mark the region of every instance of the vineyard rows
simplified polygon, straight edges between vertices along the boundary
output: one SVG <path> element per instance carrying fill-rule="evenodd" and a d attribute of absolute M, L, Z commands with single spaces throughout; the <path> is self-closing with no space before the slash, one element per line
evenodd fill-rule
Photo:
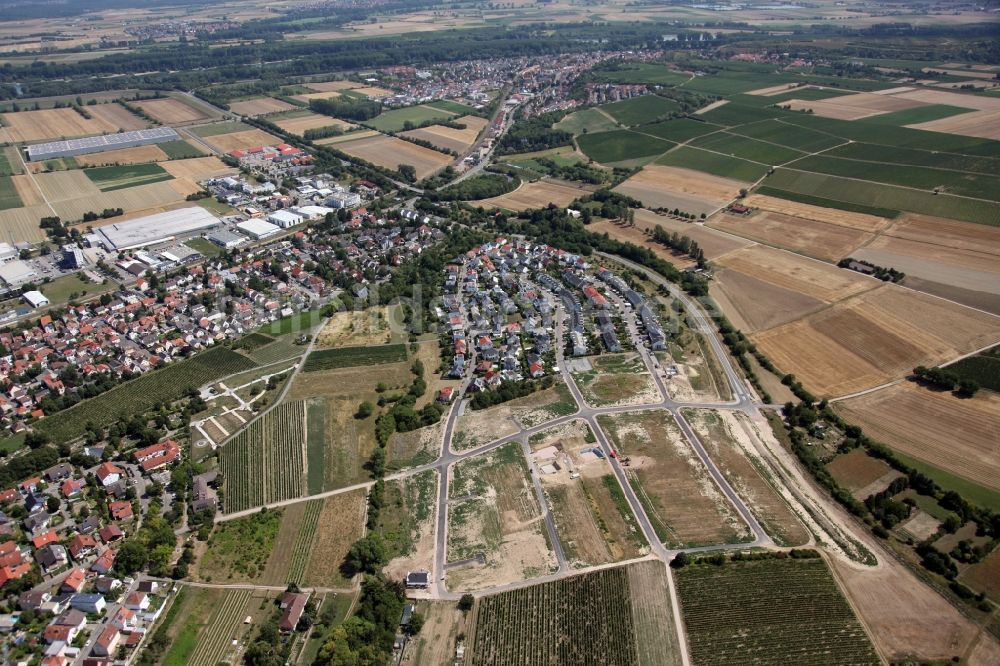
<path fill-rule="evenodd" d="M 324 500 L 313 500 L 308 502 L 294 542 L 292 555 L 287 578 L 288 583 L 301 584 L 304 578 L 311 552 L 312 546 Z"/>
<path fill-rule="evenodd" d="M 472 663 L 481 666 L 493 664 L 517 664 L 526 666 L 559 664 L 567 666 L 597 664 L 609 666 L 634 666 L 638 665 L 628 576 L 625 568 L 614 568 L 485 597 L 480 601 L 476 621 Z"/>
<path fill-rule="evenodd" d="M 309 372 L 359 366 L 364 366 L 402 362 L 407 360 L 406 346 L 402 344 L 392 344 L 388 345 L 347 347 L 320 350 L 311 352 L 307 358 L 303 367 L 303 372 Z"/>
<path fill-rule="evenodd" d="M 198 643 L 191 655 L 189 666 L 215 666 L 226 661 L 227 654 L 231 648 L 231 642 L 243 619 L 251 596 L 251 590 L 234 590 L 228 592 L 206 627 L 198 638 Z"/>
<path fill-rule="evenodd" d="M 697 666 L 774 663 L 798 664 L 803 666 L 829 664 L 878 664 L 879 660 L 865 632 L 841 593 L 823 561 L 817 560 L 764 560 L 718 566 L 706 565 L 689 566 L 678 571 L 677 580 L 693 663 Z"/>
<path fill-rule="evenodd" d="M 274 502 L 301 496 L 303 493 L 304 401 L 281 403 L 261 418 L 255 421 L 221 449 L 220 466 L 226 483 L 225 512 L 236 512 Z"/>
<path fill-rule="evenodd" d="M 164 368 L 148 373 L 61 412 L 57 418 L 50 418 L 40 421 L 36 426 L 57 441 L 68 441 L 83 434 L 88 422 L 100 427 L 107 427 L 123 417 L 128 417 L 145 412 L 162 402 L 169 402 L 181 398 L 189 388 L 196 388 L 225 376 L 258 367 L 255 362 L 224 347 L 215 347 L 188 359 L 172 363 Z"/>

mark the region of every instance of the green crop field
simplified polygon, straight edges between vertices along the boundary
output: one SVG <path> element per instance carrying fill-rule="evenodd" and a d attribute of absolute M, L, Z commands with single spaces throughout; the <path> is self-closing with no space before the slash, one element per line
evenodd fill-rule
<path fill-rule="evenodd" d="M 0 147 L 0 176 L 9 176 L 15 174 L 4 148 Z"/>
<path fill-rule="evenodd" d="M 794 75 L 763 73 L 748 71 L 724 71 L 709 75 L 697 77 L 683 85 L 684 89 L 716 95 L 727 96 L 796 81 L 803 81 L 803 79 Z"/>
<path fill-rule="evenodd" d="M 781 121 L 840 137 L 842 141 L 850 140 L 888 146 L 950 152 L 970 155 L 993 156 L 1000 154 L 1000 141 L 920 130 L 868 122 L 863 119 L 855 121 L 845 121 L 819 117 L 814 115 L 800 113 L 783 116 Z"/>
<path fill-rule="evenodd" d="M 303 495 L 303 446 L 305 442 L 305 402 L 297 401 L 280 404 L 260 418 L 254 421 L 221 449 L 219 460 L 225 483 L 226 512 L 231 513 Z"/>
<path fill-rule="evenodd" d="M 160 166 L 154 163 L 89 168 L 83 171 L 93 183 L 103 192 L 107 192 L 169 180 L 174 178 Z"/>
<path fill-rule="evenodd" d="M 733 126 L 770 119 L 779 116 L 788 115 L 788 112 L 773 108 L 751 106 L 730 102 L 698 115 L 705 121 L 728 126 Z"/>
<path fill-rule="evenodd" d="M 982 387 L 993 391 L 1000 392 L 1000 346 L 996 346 L 977 355 L 963 359 L 946 367 L 947 371 L 956 374 L 959 378 L 975 380 Z"/>
<path fill-rule="evenodd" d="M 604 105 L 600 108 L 624 125 L 631 126 L 650 123 L 667 114 L 676 111 L 679 107 L 676 102 L 654 95 L 647 95 Z"/>
<path fill-rule="evenodd" d="M 189 359 L 173 363 L 162 369 L 151 372 L 74 406 L 40 422 L 35 426 L 58 442 L 71 440 L 83 435 L 88 423 L 101 427 L 107 427 L 119 419 L 143 413 L 161 402 L 170 402 L 181 398 L 189 388 L 195 388 L 229 375 L 250 370 L 258 366 L 253 361 L 225 347 L 214 347 Z"/>
<path fill-rule="evenodd" d="M 765 186 L 760 186 L 755 191 L 760 194 L 817 206 L 867 214 L 881 217 L 894 218 L 899 216 L 899 210 L 869 206 L 802 194 Z"/>
<path fill-rule="evenodd" d="M 556 664 L 570 665 L 599 664 L 607 666 L 635 666 L 640 663 L 636 649 L 634 621 L 630 600 L 629 578 L 624 568 L 614 568 L 485 597 L 480 602 L 476 619 L 473 662 L 479 666 L 506 664 L 519 664 L 525 666 Z"/>
<path fill-rule="evenodd" d="M 294 333 L 298 334 L 307 332 L 322 320 L 322 316 L 318 310 L 307 310 L 275 321 L 261 327 L 258 331 L 265 334 L 275 336 L 281 336 Z"/>
<path fill-rule="evenodd" d="M 576 135 L 609 131 L 617 128 L 617 123 L 606 114 L 595 108 L 589 108 L 569 114 L 553 126 L 557 129 L 569 132 Z"/>
<path fill-rule="evenodd" d="M 0 210 L 14 208 L 18 208 L 22 206 L 22 202 L 14 185 L 12 178 L 8 176 L 0 176 Z"/>
<path fill-rule="evenodd" d="M 592 72 L 592 77 L 595 81 L 628 84 L 655 84 L 671 86 L 685 82 L 690 78 L 688 74 L 669 69 L 666 65 L 649 63 L 629 63 L 621 65 L 618 69 L 607 70 L 603 69 Z"/>
<path fill-rule="evenodd" d="M 854 204 L 903 211 L 907 211 L 996 226 L 1000 226 L 1000 208 L 993 202 L 981 201 L 905 188 L 842 178 L 835 176 L 780 168 L 763 182 L 769 188 Z"/>
<path fill-rule="evenodd" d="M 672 120 L 641 126 L 636 131 L 674 142 L 681 143 L 700 136 L 721 130 L 721 126 L 686 118 Z"/>
<path fill-rule="evenodd" d="M 717 133 L 693 140 L 689 145 L 753 161 L 766 163 L 773 166 L 794 160 L 804 156 L 803 152 L 770 143 L 726 133 Z"/>
<path fill-rule="evenodd" d="M 867 123 L 900 126 L 928 122 L 973 111 L 971 109 L 945 105 L 929 105 L 905 110 L 877 115 L 865 119 Z"/>
<path fill-rule="evenodd" d="M 581 151 L 594 160 L 603 163 L 612 163 L 648 157 L 663 153 L 675 144 L 671 142 L 627 130 L 615 130 L 615 131 L 581 135 L 576 138 L 577 143 Z"/>
<path fill-rule="evenodd" d="M 420 105 L 386 111 L 362 124 L 383 132 L 393 132 L 402 131 L 408 122 L 416 126 L 429 121 L 439 121 L 452 119 L 458 114 L 454 112 L 428 106 Z"/>
<path fill-rule="evenodd" d="M 701 666 L 740 664 L 794 664 L 801 666 L 830 664 L 832 654 L 840 664 L 876 664 L 880 661 L 861 625 L 841 593 L 823 560 L 770 559 L 750 562 L 728 562 L 722 565 L 696 564 L 677 570 L 676 582 L 688 635 L 692 662 Z"/>
<path fill-rule="evenodd" d="M 1000 174 L 1000 157 L 986 157 L 965 155 L 953 153 L 902 148 L 898 147 L 888 150 L 882 145 L 855 142 L 838 147 L 824 153 L 826 156 L 878 162 L 884 165 L 905 165 L 920 166 L 971 172 L 990 175 Z"/>
<path fill-rule="evenodd" d="M 254 127 L 238 121 L 229 121 L 190 127 L 185 129 L 199 137 L 203 138 L 225 134 L 245 131 L 254 129 Z"/>
<path fill-rule="evenodd" d="M 325 475 L 326 429 L 327 402 L 320 398 L 307 401 L 306 406 L 306 421 L 307 425 L 306 434 L 308 472 L 307 477 L 307 494 L 311 495 L 323 492 Z"/>
<path fill-rule="evenodd" d="M 205 151 L 184 140 L 176 140 L 162 143 L 156 144 L 171 160 L 194 158 L 206 155 Z"/>
<path fill-rule="evenodd" d="M 233 343 L 233 349 L 242 350 L 246 352 L 251 352 L 272 342 L 274 342 L 274 338 L 257 332 L 251 332 Z"/>
<path fill-rule="evenodd" d="M 405 361 L 407 357 L 405 344 L 391 344 L 389 345 L 346 347 L 314 351 L 309 354 L 303 367 L 303 372 L 309 372 L 350 367 L 395 363 Z"/>
<path fill-rule="evenodd" d="M 1000 201 L 1000 177 L 983 174 L 963 173 L 926 167 L 903 165 L 887 165 L 881 163 L 818 155 L 803 158 L 786 166 L 792 169 L 878 182 L 923 190 L 930 192 L 937 188 L 950 194 Z"/>
<path fill-rule="evenodd" d="M 804 87 L 790 90 L 790 91 L 778 95 L 762 96 L 757 96 L 758 99 L 764 101 L 766 105 L 778 104 L 793 99 L 812 101 L 822 100 L 851 94 L 855 91 L 832 89 L 834 88 L 814 88 Z M 745 100 L 748 96 L 742 96 L 741 101 Z"/>
<path fill-rule="evenodd" d="M 211 618 L 202 635 L 198 636 L 197 643 L 186 662 L 190 666 L 215 666 L 221 663 L 228 663 L 227 655 L 235 651 L 233 644 L 233 635 L 239 632 L 244 620 L 252 592 L 248 590 L 229 590 Z"/>
<path fill-rule="evenodd" d="M 308 502 L 292 548 L 292 554 L 287 577 L 287 583 L 301 584 L 305 576 L 306 569 L 310 558 L 313 542 L 317 529 L 319 519 L 325 500 L 317 499 Z"/>
<path fill-rule="evenodd" d="M 730 178 L 747 182 L 752 182 L 766 174 L 769 169 L 768 165 L 751 162 L 746 160 L 688 147 L 683 146 L 657 159 L 656 164 L 693 169 L 718 176 Z"/>
<path fill-rule="evenodd" d="M 476 112 L 474 108 L 460 103 L 449 100 L 438 100 L 426 103 L 426 106 L 430 106 L 453 114 L 464 115 Z"/>
<path fill-rule="evenodd" d="M 801 127 L 787 122 L 783 121 L 773 120 L 741 126 L 731 130 L 732 133 L 766 141 L 806 152 L 811 152 L 828 149 L 845 142 L 835 136 Z"/>

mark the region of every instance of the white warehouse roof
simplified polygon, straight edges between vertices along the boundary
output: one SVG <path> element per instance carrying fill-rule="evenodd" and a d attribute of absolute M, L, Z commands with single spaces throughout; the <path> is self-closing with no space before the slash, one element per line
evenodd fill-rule
<path fill-rule="evenodd" d="M 218 226 L 220 222 L 216 217 L 203 208 L 194 206 L 137 218 L 129 221 L 107 225 L 95 229 L 94 236 L 110 250 L 121 250 L 145 246 L 169 240 L 181 234 L 192 233 Z"/>
<path fill-rule="evenodd" d="M 96 136 L 34 144 L 27 147 L 29 160 L 33 161 L 45 159 L 52 155 L 83 154 L 107 151 L 125 147 L 176 140 L 180 138 L 174 129 L 167 127 L 154 128 Z"/>
<path fill-rule="evenodd" d="M 281 231 L 280 227 L 265 221 L 258 218 L 251 219 L 237 224 L 237 228 L 251 236 L 258 239 L 265 238 L 275 234 Z"/>

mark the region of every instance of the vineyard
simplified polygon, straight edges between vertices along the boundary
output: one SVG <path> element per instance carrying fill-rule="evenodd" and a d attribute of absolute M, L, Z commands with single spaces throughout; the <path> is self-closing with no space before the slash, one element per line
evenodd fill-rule
<path fill-rule="evenodd" d="M 802 666 L 828 664 L 878 664 L 879 660 L 867 636 L 822 560 L 767 559 L 747 562 L 728 562 L 723 565 L 700 564 L 682 568 L 677 573 L 677 585 L 688 635 L 692 660 L 697 666 L 756 663 L 795 664 Z"/>
<path fill-rule="evenodd" d="M 347 347 L 314 351 L 309 354 L 303 367 L 303 372 L 310 372 L 360 366 L 376 365 L 401 362 L 406 361 L 407 356 L 405 344 L 391 344 L 375 346 Z"/>
<path fill-rule="evenodd" d="M 323 505 L 323 500 L 313 500 L 308 503 L 297 533 L 287 576 L 287 583 L 302 584 L 311 553 L 312 546 Z"/>
<path fill-rule="evenodd" d="M 41 421 L 35 426 L 58 442 L 71 440 L 83 434 L 88 422 L 100 427 L 107 427 L 119 419 L 147 411 L 161 402 L 170 402 L 181 398 L 189 388 L 196 388 L 225 376 L 253 369 L 258 366 L 253 361 L 224 347 L 215 347 L 186 360 L 173 363 L 162 369 L 148 373 L 61 412 L 57 418 L 48 418 Z"/>
<path fill-rule="evenodd" d="M 477 611 L 472 663 L 478 666 L 497 664 L 547 665 L 556 663 L 567 666 L 593 664 L 612 666 L 635 666 L 639 663 L 636 648 L 628 575 L 625 568 L 614 568 L 481 598 Z"/>
<path fill-rule="evenodd" d="M 304 401 L 282 403 L 255 421 L 221 449 L 220 465 L 226 485 L 225 510 L 230 513 L 301 496 L 304 489 L 303 477 L 304 461 L 303 455 L 305 408 Z"/>
<path fill-rule="evenodd" d="M 251 598 L 251 590 L 233 590 L 228 592 L 198 639 L 197 645 L 191 655 L 188 664 L 192 666 L 215 666 L 221 663 L 228 663 L 228 657 L 231 650 L 233 637 L 239 630 Z"/>

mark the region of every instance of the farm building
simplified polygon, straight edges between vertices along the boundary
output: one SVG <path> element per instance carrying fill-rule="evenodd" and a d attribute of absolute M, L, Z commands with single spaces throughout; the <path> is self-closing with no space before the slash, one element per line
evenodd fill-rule
<path fill-rule="evenodd" d="M 257 219 L 251 219 L 236 225 L 239 230 L 258 240 L 269 237 L 281 231 L 280 227 L 265 221 Z"/>
<path fill-rule="evenodd" d="M 220 226 L 220 221 L 205 209 L 198 207 L 188 207 L 138 218 L 125 222 L 100 227 L 87 237 L 92 245 L 101 245 L 110 251 L 116 251 L 137 248 L 174 239 L 180 235 L 204 231 Z"/>
<path fill-rule="evenodd" d="M 31 145 L 26 148 L 27 160 L 32 161 L 39 161 L 56 158 L 96 153 L 127 148 L 179 140 L 180 138 L 176 131 L 168 127 L 147 129 L 74 139 L 55 141 Z"/>

